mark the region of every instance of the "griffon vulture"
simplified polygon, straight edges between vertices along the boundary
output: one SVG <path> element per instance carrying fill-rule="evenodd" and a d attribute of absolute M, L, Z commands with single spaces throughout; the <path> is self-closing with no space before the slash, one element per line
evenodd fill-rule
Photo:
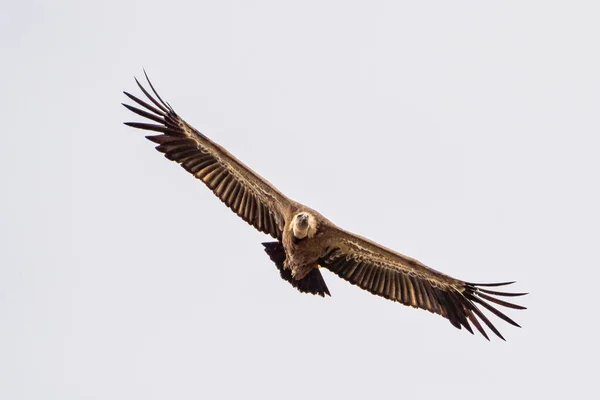
<path fill-rule="evenodd" d="M 200 180 L 226 205 L 241 218 L 258 230 L 272 236 L 276 241 L 263 243 L 264 249 L 279 270 L 281 277 L 301 292 L 323 296 L 330 295 L 319 268 L 326 268 L 352 284 L 379 296 L 410 306 L 430 311 L 446 318 L 458 329 L 464 328 L 473 334 L 471 324 L 489 341 L 481 321 L 500 338 L 505 339 L 482 311 L 481 306 L 513 326 L 520 326 L 490 303 L 514 309 L 526 308 L 497 298 L 507 296 L 520 296 L 526 293 L 509 293 L 488 288 L 507 285 L 514 282 L 490 283 L 473 283 L 457 279 L 430 268 L 416 260 L 386 248 L 367 239 L 341 229 L 316 211 L 290 199 L 222 147 L 184 121 L 169 104 L 161 99 L 146 75 L 153 96 L 135 79 L 147 102 L 124 91 L 126 96 L 142 108 L 122 104 L 130 111 L 154 123 L 126 122 L 128 126 L 158 133 L 146 138 L 159 145 L 155 148 Z"/>

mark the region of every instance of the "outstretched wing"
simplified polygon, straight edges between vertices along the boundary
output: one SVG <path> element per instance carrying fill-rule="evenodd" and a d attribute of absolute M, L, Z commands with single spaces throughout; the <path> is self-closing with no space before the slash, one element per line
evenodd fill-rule
<path fill-rule="evenodd" d="M 148 83 L 154 95 L 154 97 L 135 79 L 140 89 L 152 104 L 146 102 L 126 92 L 123 93 L 143 108 L 137 108 L 130 105 L 122 104 L 129 110 L 156 123 L 125 122 L 126 125 L 160 134 L 145 137 L 159 145 L 155 148 L 166 155 L 165 157 L 180 164 L 186 170 L 206 184 L 229 208 L 259 231 L 269 234 L 275 238 L 281 239 L 284 223 L 284 213 L 291 201 L 269 183 L 237 159 L 221 146 L 211 140 L 180 118 L 170 105 L 161 99 L 146 75 Z"/>
<path fill-rule="evenodd" d="M 490 340 L 480 322 L 481 321 L 500 338 L 505 339 L 481 310 L 481 306 L 510 324 L 519 327 L 517 323 L 489 303 L 515 309 L 526 308 L 497 298 L 500 296 L 520 296 L 527 293 L 510 293 L 490 290 L 486 287 L 509 285 L 514 282 L 479 284 L 459 280 L 427 267 L 416 260 L 395 252 L 366 239 L 340 229 L 333 225 L 328 225 L 321 228 L 326 239 L 327 249 L 326 253 L 319 261 L 320 265 L 328 269 L 353 284 L 372 293 L 413 307 L 427 310 L 445 317 L 457 328 L 465 327 L 469 332 L 473 333 L 470 322 L 486 339 Z"/>

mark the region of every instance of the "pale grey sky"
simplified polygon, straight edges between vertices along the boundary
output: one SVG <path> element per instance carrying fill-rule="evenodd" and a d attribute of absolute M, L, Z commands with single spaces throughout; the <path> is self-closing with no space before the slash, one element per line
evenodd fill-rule
<path fill-rule="evenodd" d="M 482 397 L 489 398 L 593 398 L 599 352 L 596 283 L 599 278 L 600 23 L 598 2 L 510 2 L 174 1 L 109 2 L 11 2 L 0 16 L 2 145 L 0 149 L 0 322 L 0 399 L 211 399 L 244 398 L 285 399 Z M 141 77 L 144 66 L 160 92 L 183 117 L 272 182 L 287 195 L 320 211 L 335 223 L 461 279 L 476 281 L 518 280 L 513 289 L 532 293 L 520 301 L 530 309 L 508 314 L 524 326 L 521 330 L 497 321 L 507 341 L 487 340 L 455 329 L 443 318 L 377 298 L 324 271 L 332 297 L 325 299 L 300 294 L 281 279 L 259 243 L 269 239 L 240 220 L 195 179 L 157 153 L 141 133 L 121 124 L 135 118 L 119 104 L 125 100 L 122 89 L 138 93 L 132 76 Z M 290 163 L 293 148 L 310 152 L 304 165 Z"/>

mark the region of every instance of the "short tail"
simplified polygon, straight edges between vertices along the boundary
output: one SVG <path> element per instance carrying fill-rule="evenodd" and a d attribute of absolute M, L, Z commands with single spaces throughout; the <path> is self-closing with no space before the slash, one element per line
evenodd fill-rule
<path fill-rule="evenodd" d="M 281 277 L 303 293 L 310 293 L 324 297 L 326 295 L 330 296 L 330 293 L 318 268 L 316 268 L 310 271 L 307 276 L 300 280 L 297 280 L 293 278 L 289 269 L 284 269 L 284 263 L 286 256 L 283 245 L 279 242 L 266 242 L 261 244 L 265 247 L 265 251 L 277 267 L 280 272 Z"/>

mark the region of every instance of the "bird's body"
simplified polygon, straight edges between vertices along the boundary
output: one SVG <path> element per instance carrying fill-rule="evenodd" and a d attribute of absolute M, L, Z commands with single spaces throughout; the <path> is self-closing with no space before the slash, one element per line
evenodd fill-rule
<path fill-rule="evenodd" d="M 329 221 L 315 211 L 294 202 L 291 206 L 289 211 L 286 215 L 286 223 L 283 230 L 282 243 L 286 256 L 285 268 L 290 270 L 293 278 L 297 280 L 301 280 L 313 269 L 318 268 L 319 258 L 323 253 L 325 244 L 324 239 L 325 226 Z"/>
<path fill-rule="evenodd" d="M 519 326 L 514 321 L 491 305 L 490 302 L 506 307 L 520 309 L 524 307 L 498 299 L 498 296 L 520 296 L 524 293 L 509 293 L 490 290 L 486 287 L 507 285 L 513 282 L 477 284 L 459 280 L 430 268 L 415 260 L 338 227 L 316 211 L 290 199 L 220 146 L 182 120 L 168 104 L 161 99 L 148 80 L 155 97 L 137 83 L 152 105 L 130 94 L 124 93 L 144 109 L 125 105 L 130 111 L 158 123 L 125 123 L 130 126 L 160 133 L 146 138 L 158 144 L 157 149 L 203 182 L 236 214 L 260 231 L 272 236 L 276 241 L 263 243 L 265 250 L 279 270 L 282 277 L 300 291 L 324 296 L 330 294 L 319 269 L 325 268 L 351 283 L 382 297 L 438 314 L 446 318 L 457 328 L 464 327 L 472 333 L 471 324 L 485 337 L 489 338 L 479 321 L 484 322 L 498 337 L 504 338 L 478 307 L 481 306 L 512 325 Z"/>

